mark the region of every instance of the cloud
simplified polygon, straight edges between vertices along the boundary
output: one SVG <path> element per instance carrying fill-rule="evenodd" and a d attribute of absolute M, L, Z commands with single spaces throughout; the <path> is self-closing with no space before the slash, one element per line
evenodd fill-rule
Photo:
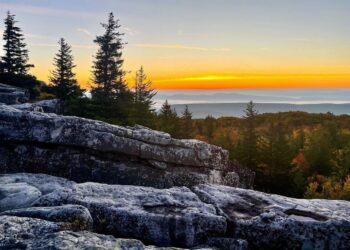
<path fill-rule="evenodd" d="M 127 27 L 123 27 L 122 25 L 121 29 L 125 31 L 126 33 L 127 34 L 131 36 L 134 36 L 138 33 L 136 31 L 131 28 Z"/>
<path fill-rule="evenodd" d="M 272 49 L 268 47 L 262 47 L 260 48 L 258 49 L 262 51 L 268 51 Z"/>
<path fill-rule="evenodd" d="M 181 29 L 180 28 L 177 32 L 178 37 L 179 36 L 186 37 L 207 37 L 210 35 L 203 33 L 187 33 L 185 32 Z"/>
<path fill-rule="evenodd" d="M 218 81 L 233 80 L 237 80 L 242 79 L 242 77 L 233 75 L 227 76 L 214 75 L 211 75 L 207 76 L 203 76 L 191 77 L 179 78 L 160 80 L 156 82 L 168 82 L 185 81 Z"/>
<path fill-rule="evenodd" d="M 66 10 L 54 8 L 41 7 L 37 6 L 22 4 L 18 4 L 0 3 L 0 9 L 8 10 L 13 11 L 38 15 L 62 16 L 70 16 L 77 17 L 75 16 L 82 17 L 91 17 L 95 16 L 95 14 L 87 12 Z"/>
<path fill-rule="evenodd" d="M 30 33 L 24 33 L 24 34 L 26 37 L 27 38 L 41 39 L 44 40 L 56 40 L 56 38 L 51 37 L 43 35 L 34 34 Z"/>
<path fill-rule="evenodd" d="M 295 38 L 292 40 L 299 42 L 313 42 L 313 40 L 309 38 Z"/>
<path fill-rule="evenodd" d="M 216 51 L 227 52 L 232 50 L 228 48 L 210 48 L 194 46 L 189 46 L 178 44 L 136 44 L 136 47 L 142 48 L 146 48 L 165 49 L 178 49 L 187 50 L 206 51 Z"/>
<path fill-rule="evenodd" d="M 58 44 L 50 43 L 28 43 L 28 45 L 36 47 L 58 47 Z M 96 47 L 95 45 L 83 44 L 71 44 L 72 48 L 87 49 L 95 49 Z"/>
<path fill-rule="evenodd" d="M 77 28 L 77 31 L 86 35 L 90 37 L 93 37 L 95 35 L 93 34 L 88 30 L 83 28 Z"/>

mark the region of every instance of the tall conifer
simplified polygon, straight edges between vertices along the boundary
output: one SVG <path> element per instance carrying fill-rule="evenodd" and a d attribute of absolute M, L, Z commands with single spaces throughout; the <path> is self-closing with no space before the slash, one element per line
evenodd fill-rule
<path fill-rule="evenodd" d="M 181 131 L 181 137 L 184 139 L 189 139 L 193 137 L 193 127 L 192 114 L 189 109 L 187 105 L 186 105 L 184 110 L 180 119 Z"/>
<path fill-rule="evenodd" d="M 94 41 L 98 46 L 99 48 L 97 52 L 93 66 L 93 81 L 96 86 L 92 92 L 97 97 L 112 99 L 117 98 L 118 94 L 127 90 L 127 86 L 124 80 L 125 71 L 122 69 L 124 60 L 122 58 L 122 51 L 124 44 L 121 38 L 123 34 L 119 32 L 120 27 L 119 20 L 115 19 L 113 13 L 109 14 L 108 22 L 101 24 L 105 31 L 103 35 L 97 36 Z"/>
<path fill-rule="evenodd" d="M 16 22 L 15 17 L 16 16 L 7 11 L 7 15 L 5 19 L 5 29 L 3 33 L 4 47 L 3 45 L 4 51 L 4 56 L 1 57 L 0 71 L 1 73 L 18 74 L 26 75 L 29 69 L 35 65 L 28 64 L 29 57 L 28 56 L 28 52 L 21 29 L 16 25 L 17 21 Z"/>
<path fill-rule="evenodd" d="M 172 106 L 167 102 L 167 99 L 162 106 L 159 113 L 159 118 L 160 124 L 159 129 L 170 134 L 176 138 L 178 134 L 179 136 L 179 126 L 178 117 L 176 111 L 170 107 Z"/>
<path fill-rule="evenodd" d="M 82 96 L 82 91 L 77 83 L 73 70 L 76 66 L 74 65 L 71 47 L 62 37 L 59 42 L 59 50 L 54 59 L 54 64 L 55 68 L 50 78 L 50 82 L 52 86 L 54 93 L 59 99 L 64 100 L 75 98 Z"/>
<path fill-rule="evenodd" d="M 152 87 L 152 82 L 148 80 L 143 68 L 142 66 L 136 73 L 134 91 L 134 105 L 133 118 L 135 123 L 146 126 L 152 126 L 154 119 L 154 111 L 153 104 L 154 106 L 153 98 L 156 93 Z"/>
<path fill-rule="evenodd" d="M 132 106 L 133 96 L 126 83 L 124 78 L 125 72 L 123 68 L 122 50 L 124 45 L 122 38 L 123 34 L 119 32 L 120 27 L 119 20 L 114 17 L 113 13 L 109 13 L 108 23 L 101 24 L 105 30 L 104 34 L 96 37 L 94 41 L 98 46 L 98 50 L 93 65 L 93 81 L 95 85 L 91 92 L 95 108 L 96 118 L 102 119 L 109 122 L 125 125 L 130 123 L 130 110 Z"/>

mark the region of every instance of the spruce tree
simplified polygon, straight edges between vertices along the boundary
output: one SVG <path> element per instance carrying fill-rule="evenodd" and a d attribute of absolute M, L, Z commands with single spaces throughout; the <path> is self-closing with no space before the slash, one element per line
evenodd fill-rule
<path fill-rule="evenodd" d="M 17 21 L 15 21 L 15 17 L 16 16 L 7 11 L 7 16 L 5 19 L 5 29 L 3 33 L 4 47 L 3 45 L 4 51 L 4 56 L 1 57 L 0 71 L 1 73 L 18 74 L 26 75 L 29 69 L 35 65 L 28 64 L 29 57 L 28 56 L 28 51 L 26 48 L 26 44 L 23 37 L 22 30 L 16 25 Z"/>
<path fill-rule="evenodd" d="M 167 100 L 164 103 L 161 108 L 158 116 L 159 120 L 159 125 L 158 129 L 160 130 L 168 133 L 175 137 L 179 136 L 179 126 L 178 117 L 176 111 L 172 109 Z"/>
<path fill-rule="evenodd" d="M 134 91 L 134 102 L 133 119 L 136 124 L 152 127 L 154 119 L 154 111 L 153 104 L 154 106 L 153 98 L 156 93 L 152 87 L 151 88 L 152 82 L 148 80 L 144 70 L 142 66 L 136 73 Z"/>
<path fill-rule="evenodd" d="M 289 177 L 291 166 L 291 159 L 293 159 L 293 153 L 288 142 L 287 133 L 285 128 L 278 117 L 277 117 L 276 121 L 272 120 L 263 133 L 259 141 L 259 161 L 263 165 L 258 169 L 260 170 L 262 177 L 255 181 L 258 188 L 266 187 L 265 191 L 273 192 L 274 193 L 278 192 L 287 195 L 292 193 L 283 193 L 285 192 L 289 192 L 292 190 L 290 185 L 291 181 Z"/>
<path fill-rule="evenodd" d="M 71 47 L 62 37 L 58 42 L 59 46 L 59 50 L 54 59 L 54 66 L 55 68 L 50 78 L 50 82 L 52 86 L 53 91 L 57 98 L 64 100 L 68 100 L 82 96 L 82 91 L 77 83 L 73 69 L 77 66 L 74 65 Z"/>
<path fill-rule="evenodd" d="M 216 119 L 210 115 L 208 115 L 204 120 L 204 131 L 203 131 L 209 142 L 213 139 L 214 133 L 216 129 Z"/>
<path fill-rule="evenodd" d="M 193 127 L 192 114 L 189 109 L 187 105 L 186 105 L 181 117 L 180 121 L 181 127 L 181 137 L 184 139 L 189 139 L 193 137 L 193 132 L 194 134 Z"/>
<path fill-rule="evenodd" d="M 125 72 L 122 67 L 123 67 L 122 51 L 124 44 L 121 38 L 123 34 L 119 32 L 120 27 L 119 20 L 115 19 L 113 13 L 109 14 L 108 22 L 101 25 L 105 30 L 104 34 L 95 38 L 94 42 L 99 46 L 93 65 L 93 81 L 96 87 L 92 89 L 92 97 L 96 107 L 97 116 L 101 119 L 120 124 L 127 124 L 130 110 L 129 110 L 132 103 L 132 95 L 124 79 Z"/>
<path fill-rule="evenodd" d="M 254 104 L 251 100 L 247 106 L 246 110 L 245 110 L 243 134 L 242 135 L 242 141 L 240 142 L 241 150 L 241 160 L 240 158 L 241 163 L 254 170 L 257 170 L 257 166 L 258 162 L 257 163 L 258 151 L 258 135 L 256 129 L 256 120 L 257 112 Z"/>
<path fill-rule="evenodd" d="M 125 73 L 122 68 L 124 60 L 122 58 L 122 51 L 124 44 L 121 38 L 123 34 L 119 32 L 120 27 L 119 20 L 115 20 L 113 13 L 109 14 L 108 22 L 101 24 L 105 31 L 103 35 L 97 36 L 94 41 L 99 47 L 95 59 L 93 67 L 93 81 L 96 86 L 93 90 L 92 93 L 100 97 L 110 99 L 115 99 L 118 95 L 118 94 L 127 90 L 127 86 L 124 80 Z"/>

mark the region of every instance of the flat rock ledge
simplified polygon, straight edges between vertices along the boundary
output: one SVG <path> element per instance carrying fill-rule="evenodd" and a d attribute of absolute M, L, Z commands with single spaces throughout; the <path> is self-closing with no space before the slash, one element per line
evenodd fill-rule
<path fill-rule="evenodd" d="M 8 174 L 0 176 L 0 246 L 6 249 L 46 249 L 50 246 L 54 249 L 172 249 L 178 247 L 189 249 L 303 249 L 350 249 L 350 202 L 330 200 L 309 200 L 295 199 L 232 187 L 203 184 L 195 186 L 190 189 L 186 187 L 175 187 L 167 189 L 158 189 L 150 187 L 111 185 L 90 182 L 78 184 L 59 177 L 31 174 Z M 26 201 L 22 200 L 25 193 Z"/>
<path fill-rule="evenodd" d="M 8 104 L 9 105 L 16 104 L 20 104 L 28 101 L 29 99 L 29 93 L 27 90 L 20 88 L 4 84 L 0 83 L 0 103 Z"/>
<path fill-rule="evenodd" d="M 0 105 L 0 173 L 19 172 L 44 173 L 67 178 L 79 182 L 93 181 L 101 183 L 146 186 L 161 188 L 167 188 L 175 186 L 185 186 L 189 187 L 201 184 L 219 184 L 231 186 L 248 187 L 252 185 L 254 174 L 250 171 L 242 167 L 238 167 L 229 162 L 228 150 L 196 140 L 179 140 L 171 138 L 169 134 L 149 129 L 141 126 L 129 127 L 114 126 L 103 122 L 75 117 L 57 115 L 52 113 L 36 112 L 35 107 L 49 107 L 55 104 L 55 100 L 43 102 L 39 104 Z"/>

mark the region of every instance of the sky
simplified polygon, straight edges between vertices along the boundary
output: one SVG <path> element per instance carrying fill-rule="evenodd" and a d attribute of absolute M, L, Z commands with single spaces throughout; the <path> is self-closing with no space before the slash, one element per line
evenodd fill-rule
<path fill-rule="evenodd" d="M 143 65 L 155 88 L 162 90 L 171 89 L 200 89 L 293 88 L 350 88 L 350 1 L 341 0 L 173 0 L 31 0 L 0 0 L 0 17 L 4 18 L 8 9 L 15 14 L 24 33 L 30 52 L 30 62 L 36 65 L 30 72 L 46 82 L 53 67 L 52 60 L 58 48 L 57 42 L 62 36 L 72 45 L 75 61 L 78 81 L 84 87 L 91 87 L 91 67 L 94 55 L 97 49 L 93 42 L 94 36 L 104 33 L 100 23 L 106 21 L 109 12 L 113 12 L 119 18 L 126 44 L 123 56 L 125 60 L 124 69 L 128 71 L 127 79 L 132 86 L 135 71 Z"/>

